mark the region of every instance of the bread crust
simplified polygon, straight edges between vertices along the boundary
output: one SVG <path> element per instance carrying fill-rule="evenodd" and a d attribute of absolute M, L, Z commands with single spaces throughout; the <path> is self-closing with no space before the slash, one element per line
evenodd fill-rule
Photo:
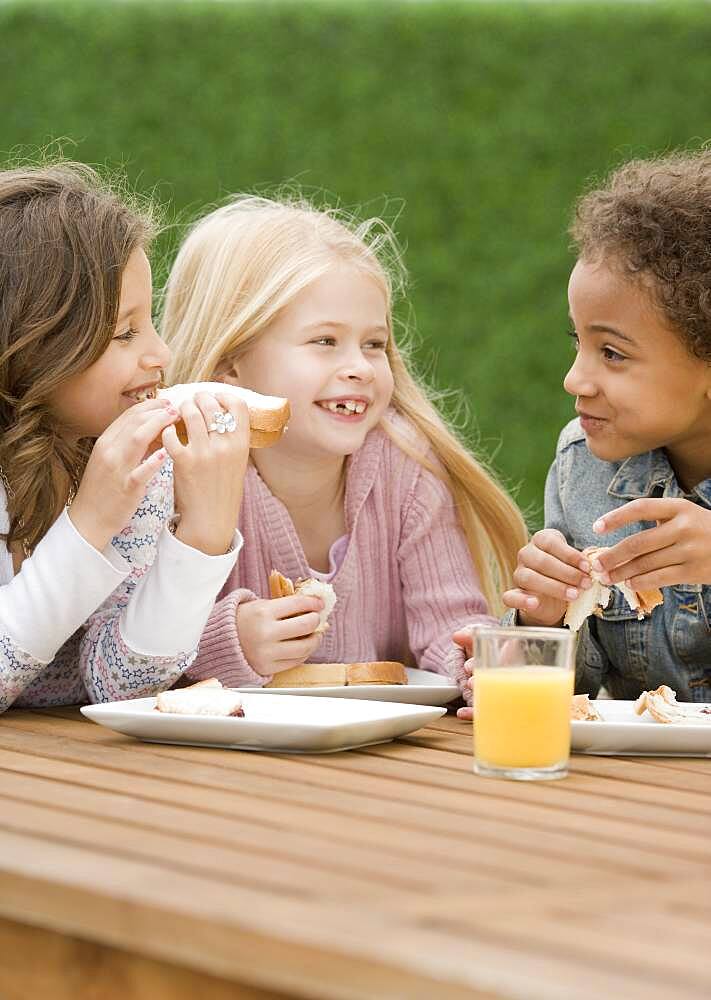
<path fill-rule="evenodd" d="M 393 661 L 374 661 L 350 664 L 338 663 L 304 664 L 282 671 L 274 676 L 265 687 L 271 688 L 304 687 L 351 686 L 371 684 L 375 685 L 408 684 L 407 674 L 403 664 Z"/>
<path fill-rule="evenodd" d="M 177 406 L 192 396 L 192 392 L 207 391 L 212 393 L 238 396 L 247 402 L 250 422 L 250 448 L 267 448 L 277 443 L 286 428 L 290 415 L 290 404 L 287 398 L 269 397 L 225 383 L 217 382 L 205 382 L 203 383 L 188 383 L 160 389 L 158 393 L 159 398 L 167 398 Z M 175 426 L 178 437 L 182 444 L 187 444 L 187 432 L 183 421 L 179 420 Z"/>

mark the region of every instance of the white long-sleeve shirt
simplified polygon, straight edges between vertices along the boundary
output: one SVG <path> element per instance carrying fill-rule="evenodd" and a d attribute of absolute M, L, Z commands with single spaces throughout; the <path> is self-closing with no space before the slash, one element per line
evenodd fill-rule
<path fill-rule="evenodd" d="M 211 557 L 182 543 L 166 527 L 173 514 L 172 463 L 167 462 L 149 485 L 145 497 L 127 527 L 100 553 L 77 532 L 66 509 L 15 574 L 7 546 L 0 540 L 0 713 L 12 705 L 32 707 L 117 700 L 146 696 L 171 686 L 193 661 L 202 632 L 217 595 L 233 567 L 243 543 L 238 531 L 229 554 Z M 7 498 L 0 483 L 0 532 L 8 529 Z"/>

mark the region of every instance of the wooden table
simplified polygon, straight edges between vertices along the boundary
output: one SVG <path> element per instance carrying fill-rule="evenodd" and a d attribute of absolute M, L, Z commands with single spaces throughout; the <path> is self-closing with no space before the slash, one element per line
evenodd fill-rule
<path fill-rule="evenodd" d="M 148 1000 L 308 998 L 443 1000 L 458 998 L 661 1000 L 708 998 L 711 992 L 711 760 L 574 757 L 567 781 L 528 784 L 477 778 L 471 771 L 471 728 L 451 717 L 397 742 L 332 755 L 292 756 L 143 744 L 94 725 L 69 709 L 46 712 L 11 711 L 0 718 L 0 997 L 4 1000 Z"/>

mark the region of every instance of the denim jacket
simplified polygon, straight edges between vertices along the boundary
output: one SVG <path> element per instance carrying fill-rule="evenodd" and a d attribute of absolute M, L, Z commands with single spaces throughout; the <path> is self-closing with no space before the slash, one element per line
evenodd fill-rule
<path fill-rule="evenodd" d="M 576 690 L 594 696 L 603 684 L 614 698 L 634 699 L 644 690 L 667 684 L 675 690 L 680 701 L 711 701 L 711 581 L 707 584 L 680 584 L 663 589 L 665 602 L 644 619 L 639 621 L 617 588 L 612 589 L 612 600 L 600 617 L 591 616 L 581 630 L 577 656 Z M 587 447 L 579 421 L 574 419 L 563 429 L 558 442 L 556 458 L 548 474 L 545 495 L 545 526 L 560 530 L 571 545 L 580 550 L 592 545 L 613 545 L 633 533 L 652 525 L 639 522 L 602 536 L 593 534 L 592 525 L 598 518 L 638 497 L 682 497 L 711 509 L 711 478 L 697 485 L 689 496 L 682 491 L 663 449 L 652 451 L 617 462 L 604 462 L 594 457 Z"/>

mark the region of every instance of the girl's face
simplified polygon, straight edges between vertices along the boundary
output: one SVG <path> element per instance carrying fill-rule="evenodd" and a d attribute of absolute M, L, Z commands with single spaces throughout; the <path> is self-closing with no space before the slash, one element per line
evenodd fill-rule
<path fill-rule="evenodd" d="M 601 460 L 616 461 L 657 448 L 666 448 L 673 465 L 675 454 L 687 461 L 692 454 L 702 458 L 711 448 L 711 364 L 693 357 L 656 309 L 647 293 L 606 265 L 589 263 L 579 260 L 572 271 L 568 288 L 570 312 L 577 343 L 577 356 L 564 381 L 565 390 L 576 397 L 576 406 L 590 451 Z"/>
<path fill-rule="evenodd" d="M 289 397 L 291 409 L 288 431 L 276 447 L 292 454 L 312 457 L 330 455 L 343 457 L 356 451 L 363 443 L 368 432 L 377 425 L 389 405 L 393 390 L 393 378 L 385 348 L 389 338 L 386 296 L 374 279 L 351 265 L 335 265 L 333 269 L 301 291 L 235 363 L 234 376 L 225 379 L 268 395 Z"/>
<path fill-rule="evenodd" d="M 98 437 L 124 411 L 141 399 L 153 397 L 171 353 L 155 331 L 152 320 L 152 289 L 150 264 L 143 250 L 135 249 L 130 256 L 122 277 L 118 319 L 113 338 L 100 358 L 86 370 L 68 379 L 55 392 L 50 400 L 51 410 L 68 437 Z"/>

